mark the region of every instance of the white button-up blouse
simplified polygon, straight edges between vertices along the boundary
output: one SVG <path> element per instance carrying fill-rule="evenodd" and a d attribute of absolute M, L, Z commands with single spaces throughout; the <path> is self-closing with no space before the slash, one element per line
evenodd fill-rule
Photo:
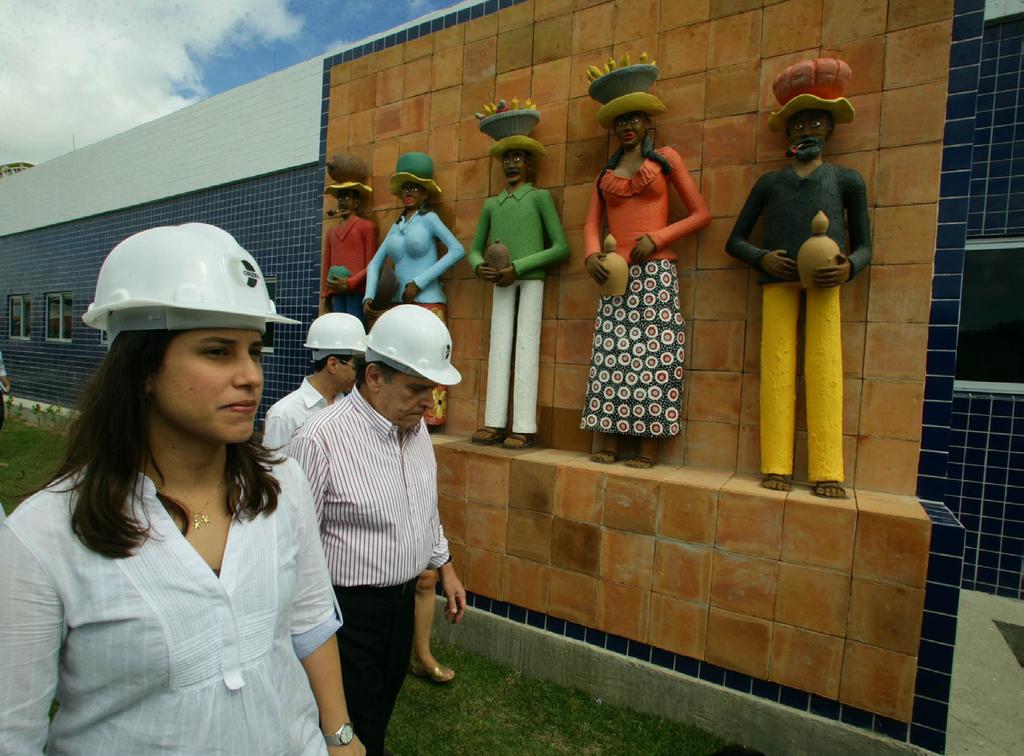
<path fill-rule="evenodd" d="M 158 499 L 152 481 L 140 475 L 141 506 L 151 525 L 151 535 L 131 558 L 109 559 L 85 548 L 72 531 L 69 516 L 71 495 L 54 486 L 27 499 L 0 528 L 0 754 L 40 753 L 45 743 L 48 754 L 326 754 L 311 688 L 291 639 L 329 621 L 336 611 L 307 480 L 293 460 L 286 460 L 272 470 L 282 487 L 277 509 L 270 515 L 231 523 L 219 579 L 181 533 Z M 47 715 L 54 696 L 62 703 L 48 731 Z"/>

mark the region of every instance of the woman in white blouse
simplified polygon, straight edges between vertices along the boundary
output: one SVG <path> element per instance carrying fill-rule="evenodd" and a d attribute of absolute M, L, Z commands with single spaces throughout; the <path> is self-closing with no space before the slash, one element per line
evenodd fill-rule
<path fill-rule="evenodd" d="M 335 636 L 341 621 L 327 572 L 308 485 L 300 468 L 251 442 L 255 413 L 262 393 L 261 336 L 267 322 L 295 323 L 276 314 L 255 260 L 225 231 L 201 223 L 143 231 L 114 247 L 100 271 L 95 300 L 84 317 L 86 324 L 109 332 L 110 352 L 86 389 L 64 462 L 49 486 L 24 502 L 0 528 L 0 754 L 125 754 L 364 754 L 349 724 Z M 51 724 L 47 719 L 54 697 L 61 704 Z"/>

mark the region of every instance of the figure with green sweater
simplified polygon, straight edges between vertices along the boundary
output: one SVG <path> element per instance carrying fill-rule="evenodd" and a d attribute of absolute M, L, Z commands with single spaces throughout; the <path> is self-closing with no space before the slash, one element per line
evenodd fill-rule
<path fill-rule="evenodd" d="M 545 267 L 569 257 L 569 247 L 549 190 L 535 188 L 531 182 L 535 159 L 546 153 L 542 145 L 527 135 L 539 119 L 539 113 L 528 99 L 521 109 L 516 99 L 510 108 L 503 102 L 485 107 L 486 115 L 479 114 L 481 130 L 497 140 L 490 150 L 491 157 L 501 161 L 507 188 L 485 201 L 468 258 L 477 276 L 494 287 L 493 292 L 484 426 L 474 433 L 472 441 L 481 444 L 498 444 L 515 449 L 531 446 L 537 430 L 537 402 L 540 340 Z M 510 376 L 513 340 L 515 344 L 512 432 L 507 432 Z"/>

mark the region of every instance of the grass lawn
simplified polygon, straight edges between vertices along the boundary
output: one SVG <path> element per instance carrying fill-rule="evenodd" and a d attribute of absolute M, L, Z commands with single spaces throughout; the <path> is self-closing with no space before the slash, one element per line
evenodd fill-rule
<path fill-rule="evenodd" d="M 7 417 L 0 433 L 0 498 L 8 514 L 25 498 L 48 481 L 63 457 L 67 439 L 66 435 Z"/>
<path fill-rule="evenodd" d="M 517 670 L 494 663 L 435 640 L 434 654 L 458 672 L 451 685 L 437 686 L 424 679 L 407 677 L 389 727 L 387 747 L 400 756 L 423 754 L 442 756 L 449 754 L 631 754 L 684 756 L 690 754 L 710 754 L 726 745 L 722 741 L 698 729 L 652 716 L 606 705 L 583 693 L 522 676 Z"/>
<path fill-rule="evenodd" d="M 435 642 L 435 654 L 458 671 L 454 683 L 440 687 L 420 678 L 407 677 L 389 728 L 388 747 L 401 756 L 480 753 L 489 754 L 629 754 L 686 756 L 710 754 L 723 746 L 723 741 L 692 727 L 606 705 L 583 693 L 522 676 L 517 670 L 490 662 L 449 645 Z M 63 456 L 67 436 L 8 418 L 0 432 L 0 497 L 8 513 L 25 497 L 47 481 Z"/>

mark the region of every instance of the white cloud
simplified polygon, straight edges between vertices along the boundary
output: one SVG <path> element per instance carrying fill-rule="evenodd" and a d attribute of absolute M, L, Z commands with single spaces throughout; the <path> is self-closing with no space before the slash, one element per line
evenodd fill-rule
<path fill-rule="evenodd" d="M 0 164 L 20 160 L 38 163 L 72 150 L 72 144 L 82 147 L 188 105 L 204 96 L 202 64 L 212 57 L 256 41 L 271 43 L 294 38 L 302 30 L 303 18 L 289 11 L 283 0 L 0 0 L 0 18 L 4 19 L 0 53 Z"/>

